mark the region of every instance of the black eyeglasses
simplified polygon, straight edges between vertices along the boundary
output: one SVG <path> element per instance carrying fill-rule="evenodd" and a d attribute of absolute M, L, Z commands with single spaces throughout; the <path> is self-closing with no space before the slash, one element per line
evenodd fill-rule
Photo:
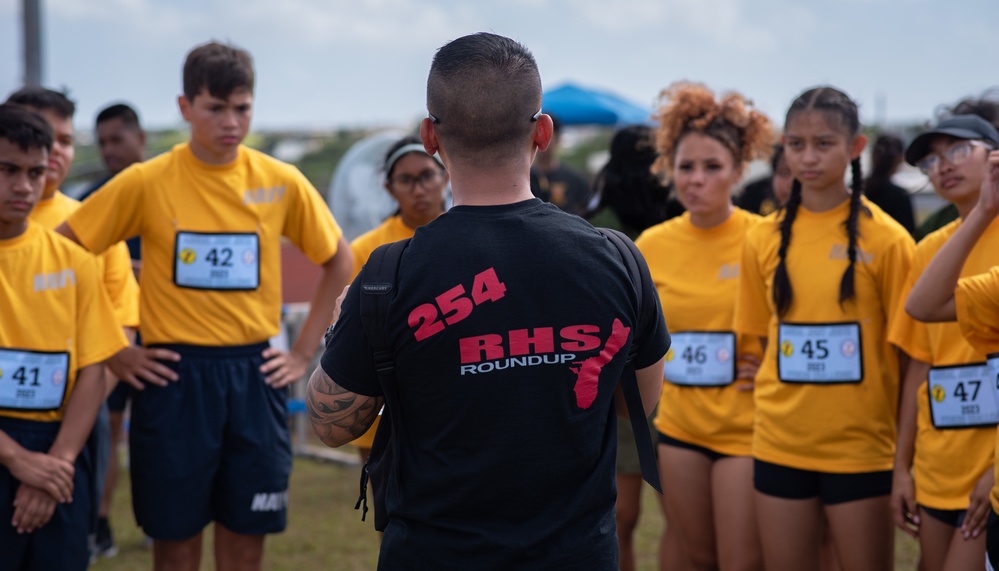
<path fill-rule="evenodd" d="M 406 192 L 410 193 L 414 191 L 417 184 L 425 190 L 430 190 L 443 181 L 444 174 L 441 170 L 435 169 L 428 169 L 415 176 L 407 174 L 398 175 L 389 179 L 389 183 L 392 188 L 399 192 Z"/>
<path fill-rule="evenodd" d="M 433 114 L 428 110 L 428 116 L 433 124 L 440 124 L 440 120 Z M 536 122 L 539 118 L 542 113 L 542 109 L 539 109 L 530 119 L 531 122 Z"/>

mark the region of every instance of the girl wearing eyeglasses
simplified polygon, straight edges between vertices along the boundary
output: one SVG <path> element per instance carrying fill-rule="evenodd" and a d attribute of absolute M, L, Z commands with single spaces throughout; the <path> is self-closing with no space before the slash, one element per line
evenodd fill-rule
<path fill-rule="evenodd" d="M 895 313 L 888 340 L 913 358 L 905 377 L 900 403 L 898 438 L 893 476 L 892 505 L 897 526 L 920 541 L 924 571 L 971 569 L 980 566 L 985 552 L 984 528 L 989 510 L 989 493 L 994 481 L 992 469 L 996 426 L 999 416 L 994 395 L 995 385 L 988 372 L 985 353 L 972 347 L 962 336 L 957 322 L 921 323 L 904 312 Z M 976 204 L 986 172 L 989 149 L 999 148 L 999 135 L 991 124 L 976 115 L 959 115 L 945 120 L 912 141 L 904 156 L 927 175 L 939 195 L 956 206 L 961 218 L 926 236 L 918 245 L 903 292 L 906 296 L 934 258 L 961 227 Z M 963 277 L 986 272 L 999 261 L 999 223 L 990 222 L 964 264 Z"/>
<path fill-rule="evenodd" d="M 413 237 L 416 229 L 436 219 L 444 210 L 444 193 L 449 181 L 449 176 L 438 158 L 427 154 L 419 137 L 411 136 L 397 141 L 387 151 L 384 164 L 385 178 L 384 187 L 399 205 L 397 212 L 374 229 L 358 237 L 350 243 L 354 261 L 353 281 L 374 250 L 381 245 Z M 358 448 L 363 463 L 369 455 L 378 423 L 378 418 L 364 435 L 353 441 L 353 445 Z"/>

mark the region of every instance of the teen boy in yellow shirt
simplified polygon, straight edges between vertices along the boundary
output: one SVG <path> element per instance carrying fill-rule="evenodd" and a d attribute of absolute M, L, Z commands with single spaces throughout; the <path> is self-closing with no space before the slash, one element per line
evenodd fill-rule
<path fill-rule="evenodd" d="M 128 348 L 122 378 L 143 378 L 149 385 L 134 396 L 130 439 L 133 500 L 137 521 L 154 540 L 154 564 L 157 569 L 195 569 L 200 559 L 202 529 L 215 521 L 215 552 L 218 568 L 259 569 L 265 534 L 284 530 L 291 451 L 285 405 L 287 384 L 302 378 L 331 317 L 336 296 L 346 283 L 353 265 L 349 247 L 317 191 L 297 169 L 241 145 L 250 125 L 255 75 L 249 53 L 232 46 L 209 42 L 189 52 L 183 71 L 184 94 L 177 98 L 182 115 L 191 126 L 191 140 L 150 161 L 129 167 L 86 201 L 59 230 L 96 253 L 121 240 L 138 235 L 144 243 L 140 306 L 144 349 Z M 268 346 L 267 340 L 278 332 L 281 300 L 280 245 L 284 235 L 324 270 L 307 319 L 295 344 L 288 354 Z"/>
<path fill-rule="evenodd" d="M 98 274 L 94 257 L 45 227 L 27 219 L 42 194 L 53 133 L 42 117 L 22 107 L 0 104 L 0 499 L 0 552 L 4 568 L 84 570 L 89 564 L 88 536 L 91 504 L 90 457 L 83 447 L 104 396 L 103 361 L 128 344 L 117 323 Z"/>

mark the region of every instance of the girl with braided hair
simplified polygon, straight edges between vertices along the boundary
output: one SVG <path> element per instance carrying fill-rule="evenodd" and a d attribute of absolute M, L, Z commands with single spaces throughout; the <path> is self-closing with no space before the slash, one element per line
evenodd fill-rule
<path fill-rule="evenodd" d="M 788 165 L 795 178 L 787 205 L 747 234 L 735 319 L 736 330 L 765 340 L 764 360 L 756 377 L 753 446 L 756 505 L 766 568 L 775 571 L 818 568 L 823 519 L 827 520 L 837 557 L 844 571 L 892 569 L 894 536 L 891 518 L 890 498 L 900 377 L 899 357 L 887 341 L 887 324 L 900 307 L 901 292 L 912 258 L 914 243 L 903 227 L 863 196 L 859 157 L 866 144 L 855 103 L 847 95 L 831 87 L 817 87 L 799 95 L 787 112 L 783 139 Z M 844 176 L 848 164 L 853 172 L 849 187 Z"/>
<path fill-rule="evenodd" d="M 657 449 L 664 493 L 662 500 L 669 526 L 663 536 L 660 558 L 662 569 L 751 570 L 763 568 L 753 503 L 751 441 L 753 414 L 752 382 L 763 350 L 755 336 L 737 336 L 732 330 L 739 264 L 747 231 L 763 219 L 733 206 L 732 196 L 748 161 L 767 158 L 773 147 L 774 131 L 770 121 L 737 92 L 718 98 L 704 85 L 679 83 L 663 91 L 658 115 L 657 158 L 652 170 L 672 182 L 676 197 L 687 211 L 682 215 L 648 229 L 635 241 L 647 261 L 664 309 L 673 344 L 666 358 L 665 380 L 655 421 L 659 442 Z"/>

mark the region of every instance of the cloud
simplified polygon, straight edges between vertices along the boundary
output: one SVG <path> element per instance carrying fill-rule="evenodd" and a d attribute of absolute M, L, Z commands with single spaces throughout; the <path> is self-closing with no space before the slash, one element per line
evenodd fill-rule
<path fill-rule="evenodd" d="M 779 48 L 778 38 L 786 28 L 786 20 L 775 16 L 778 10 L 756 6 L 751 11 L 747 0 L 624 0 L 609 5 L 603 0 L 579 0 L 572 3 L 581 18 L 595 29 L 617 34 L 634 34 L 638 31 L 664 36 L 689 35 L 710 42 L 714 47 L 735 48 L 746 51 L 771 52 Z M 800 17 L 804 10 L 790 5 L 791 9 Z M 760 13 L 771 14 L 776 17 L 756 17 Z M 698 49 L 695 44 L 690 49 Z"/>

